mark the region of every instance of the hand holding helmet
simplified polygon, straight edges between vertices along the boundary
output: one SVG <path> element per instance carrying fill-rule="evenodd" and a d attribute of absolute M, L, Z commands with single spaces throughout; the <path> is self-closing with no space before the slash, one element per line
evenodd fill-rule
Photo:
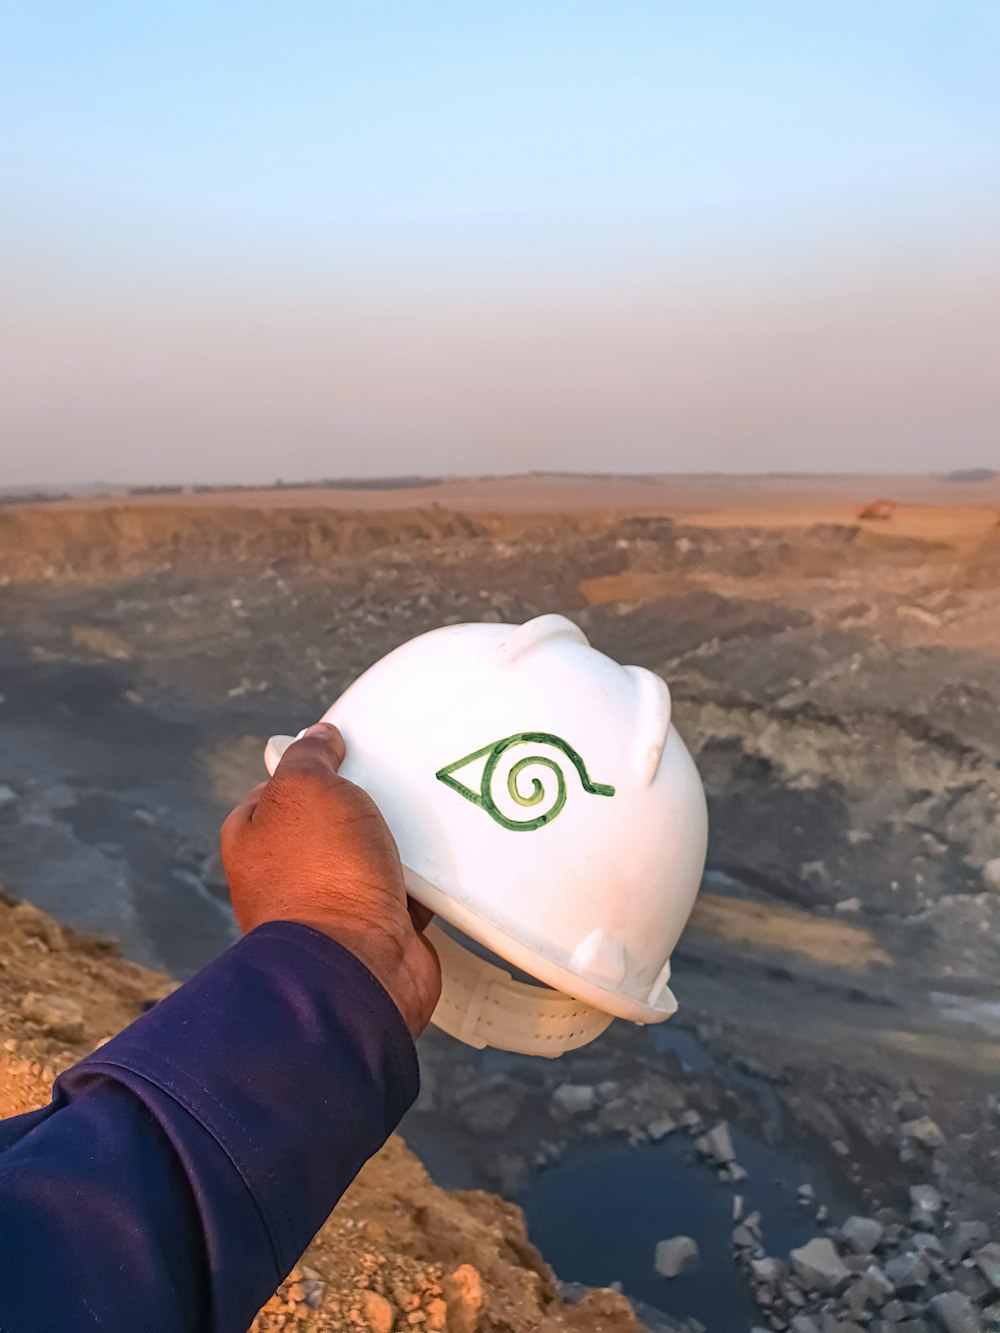
<path fill-rule="evenodd" d="M 319 722 L 288 748 L 270 781 L 256 786 L 226 820 L 221 833 L 221 850 L 237 921 L 245 933 L 266 921 L 288 920 L 311 926 L 341 943 L 365 964 L 391 995 L 414 1037 L 425 1028 L 440 994 L 440 968 L 435 953 L 420 931 L 431 914 L 408 903 L 399 856 L 393 837 L 372 798 L 338 772 L 344 757 L 344 741 L 336 727 Z"/>

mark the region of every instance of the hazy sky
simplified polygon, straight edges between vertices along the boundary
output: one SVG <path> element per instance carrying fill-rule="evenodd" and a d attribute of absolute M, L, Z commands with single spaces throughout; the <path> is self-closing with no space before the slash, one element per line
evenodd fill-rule
<path fill-rule="evenodd" d="M 1000 461 L 1000 9 L 994 0 L 732 0 L 542 0 L 257 4 L 0 3 L 0 323 L 0 483 L 237 479 L 559 468 L 587 470 L 935 469 Z"/>

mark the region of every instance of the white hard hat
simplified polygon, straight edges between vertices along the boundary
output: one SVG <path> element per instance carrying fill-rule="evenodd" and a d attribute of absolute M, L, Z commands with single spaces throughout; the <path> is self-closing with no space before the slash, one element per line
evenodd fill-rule
<path fill-rule="evenodd" d="M 456 930 L 544 984 L 528 985 L 472 952 L 436 925 L 427 928 L 442 961 L 443 991 L 432 1021 L 469 1045 L 553 1056 L 591 1041 L 617 1016 L 641 1023 L 661 1022 L 677 1009 L 669 987 L 670 957 L 694 904 L 704 864 L 708 826 L 703 788 L 690 755 L 670 721 L 670 695 L 662 679 L 644 668 L 619 665 L 593 648 L 579 628 L 560 615 L 544 615 L 523 625 L 461 624 L 428 632 L 394 650 L 359 677 L 323 716 L 342 730 L 347 747 L 342 773 L 373 796 L 398 843 L 409 894 Z M 291 738 L 274 736 L 267 746 L 266 765 L 272 773 Z"/>

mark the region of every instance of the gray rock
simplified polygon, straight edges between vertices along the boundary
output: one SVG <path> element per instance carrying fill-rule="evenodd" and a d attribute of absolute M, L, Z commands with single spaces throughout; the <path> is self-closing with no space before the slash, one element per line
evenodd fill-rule
<path fill-rule="evenodd" d="M 861 911 L 862 905 L 861 899 L 856 896 L 840 900 L 834 905 L 834 910 L 839 913 L 846 914 L 855 914 Z"/>
<path fill-rule="evenodd" d="M 909 1194 L 911 1206 L 916 1206 L 926 1211 L 935 1213 L 941 1210 L 942 1204 L 942 1199 L 938 1190 L 929 1184 L 910 1185 Z"/>
<path fill-rule="evenodd" d="M 26 936 L 43 941 L 49 951 L 60 951 L 65 949 L 66 945 L 65 937 L 61 927 L 55 920 L 26 900 L 16 904 L 11 911 L 11 916 L 18 924 Z"/>
<path fill-rule="evenodd" d="M 573 1116 L 587 1113 L 593 1109 L 595 1102 L 595 1091 L 593 1087 L 588 1085 L 566 1083 L 557 1087 L 552 1094 L 551 1101 L 554 1108 L 564 1115 Z"/>
<path fill-rule="evenodd" d="M 670 1115 L 664 1115 L 646 1125 L 646 1131 L 649 1137 L 653 1142 L 657 1142 L 676 1131 L 678 1127 L 677 1123 Z"/>
<path fill-rule="evenodd" d="M 985 1278 L 995 1290 L 1000 1291 L 1000 1243 L 990 1242 L 975 1253 L 974 1260 Z"/>
<path fill-rule="evenodd" d="M 782 1284 L 780 1289 L 782 1297 L 788 1306 L 793 1306 L 797 1309 L 803 1309 L 807 1303 L 807 1298 L 800 1288 L 792 1282 L 786 1282 Z"/>
<path fill-rule="evenodd" d="M 601 1127 L 614 1132 L 624 1132 L 631 1127 L 635 1117 L 635 1107 L 626 1097 L 616 1097 L 600 1108 L 597 1118 L 597 1122 Z"/>
<path fill-rule="evenodd" d="M 843 1292 L 842 1297 L 845 1307 L 853 1314 L 862 1315 L 872 1303 L 869 1296 L 867 1285 L 862 1278 L 851 1283 Z"/>
<path fill-rule="evenodd" d="M 981 1333 L 982 1325 L 978 1315 L 968 1298 L 961 1293 L 955 1291 L 940 1294 L 932 1298 L 927 1307 L 929 1313 L 943 1333 Z"/>
<path fill-rule="evenodd" d="M 529 1164 L 521 1154 L 501 1152 L 492 1156 L 484 1163 L 484 1169 L 500 1194 L 509 1198 L 517 1195 L 523 1187 L 528 1174 Z"/>
<path fill-rule="evenodd" d="M 726 1165 L 736 1159 L 731 1134 L 727 1122 L 721 1121 L 696 1140 L 695 1145 L 699 1153 L 721 1166 Z"/>
<path fill-rule="evenodd" d="M 860 1316 L 870 1307 L 879 1308 L 894 1296 L 894 1288 L 878 1265 L 871 1264 L 862 1276 L 850 1284 L 843 1295 L 844 1303 L 851 1312 Z"/>
<path fill-rule="evenodd" d="M 701 1129 L 702 1121 L 700 1114 L 696 1111 L 692 1109 L 687 1109 L 680 1115 L 680 1123 L 690 1134 Z"/>
<path fill-rule="evenodd" d="M 29 991 L 22 999 L 20 1007 L 24 1017 L 50 1035 L 64 1041 L 73 1042 L 82 1040 L 84 1029 L 84 1015 L 80 1006 L 73 1000 L 56 995 L 44 995 Z"/>
<path fill-rule="evenodd" d="M 456 1101 L 455 1112 L 463 1127 L 478 1136 L 488 1136 L 494 1139 L 508 1131 L 524 1104 L 524 1088 L 516 1082 L 497 1077 L 493 1077 L 472 1086 L 469 1092 Z"/>
<path fill-rule="evenodd" d="M 699 1250 L 697 1244 L 692 1238 L 685 1236 L 678 1236 L 658 1242 L 655 1250 L 654 1265 L 657 1272 L 667 1278 L 673 1278 L 696 1267 L 699 1261 Z"/>
<path fill-rule="evenodd" d="M 954 1284 L 954 1289 L 965 1295 L 976 1304 L 986 1301 L 992 1293 L 993 1289 L 981 1272 L 978 1267 L 971 1263 L 964 1263 L 954 1270 L 951 1276 Z"/>
<path fill-rule="evenodd" d="M 748 1173 L 739 1163 L 731 1162 L 720 1171 L 720 1177 L 727 1180 L 732 1183 L 740 1183 L 748 1178 Z"/>
<path fill-rule="evenodd" d="M 925 1257 L 920 1253 L 911 1251 L 894 1257 L 885 1263 L 885 1274 L 898 1293 L 917 1293 L 924 1287 L 930 1274 L 930 1267 Z"/>
<path fill-rule="evenodd" d="M 847 1245 L 855 1254 L 862 1255 L 870 1254 L 878 1244 L 884 1234 L 884 1226 L 873 1218 L 854 1215 L 846 1220 L 840 1230 L 840 1234 Z"/>
<path fill-rule="evenodd" d="M 0 808 L 12 803 L 17 800 L 17 794 L 14 789 L 5 783 L 0 783 Z"/>
<path fill-rule="evenodd" d="M 910 1186 L 909 1194 L 911 1203 L 910 1218 L 913 1225 L 932 1230 L 937 1215 L 941 1210 L 943 1203 L 940 1193 L 934 1186 L 927 1184 Z"/>
<path fill-rule="evenodd" d="M 731 1233 L 731 1242 L 736 1249 L 756 1251 L 760 1245 L 760 1238 L 758 1233 L 744 1222 L 735 1226 Z"/>
<path fill-rule="evenodd" d="M 1000 892 L 1000 857 L 996 857 L 986 862 L 982 868 L 982 879 L 985 888 L 995 892 Z"/>
<path fill-rule="evenodd" d="M 806 1183 L 799 1186 L 797 1190 L 797 1196 L 799 1201 L 804 1204 L 812 1204 L 815 1200 L 815 1191 L 813 1185 Z"/>
<path fill-rule="evenodd" d="M 319 1277 L 311 1277 L 307 1276 L 299 1279 L 303 1290 L 303 1298 L 306 1305 L 313 1310 L 319 1309 L 323 1303 L 326 1287 L 326 1283 Z"/>
<path fill-rule="evenodd" d="M 878 1265 L 873 1264 L 866 1271 L 861 1280 L 865 1284 L 873 1305 L 880 1306 L 894 1295 L 895 1287 L 884 1270 Z"/>
<path fill-rule="evenodd" d="M 809 1241 L 805 1246 L 791 1250 L 790 1259 L 793 1270 L 800 1283 L 806 1290 L 821 1292 L 835 1292 L 851 1275 L 833 1244 L 828 1238 L 819 1237 Z"/>
<path fill-rule="evenodd" d="M 941 1240 L 934 1233 L 924 1232 L 916 1232 L 908 1240 L 907 1247 L 925 1254 L 929 1258 L 935 1258 L 943 1256 L 944 1250 Z"/>
<path fill-rule="evenodd" d="M 820 1326 L 810 1315 L 797 1315 L 792 1320 L 789 1326 L 790 1333 L 822 1333 Z"/>
<path fill-rule="evenodd" d="M 778 1292 L 774 1286 L 767 1284 L 757 1284 L 754 1295 L 754 1298 L 759 1308 L 769 1310 L 775 1303 L 778 1298 Z"/>
<path fill-rule="evenodd" d="M 754 1281 L 761 1283 L 774 1284 L 780 1281 L 784 1275 L 784 1264 L 777 1258 L 768 1256 L 763 1258 L 752 1260 L 750 1266 L 751 1273 Z"/>
<path fill-rule="evenodd" d="M 917 1142 L 929 1149 L 937 1149 L 944 1145 L 945 1141 L 944 1135 L 937 1123 L 926 1115 L 906 1122 L 901 1127 L 901 1133 L 904 1139 Z"/>
<path fill-rule="evenodd" d="M 950 1263 L 958 1263 L 974 1250 L 986 1244 L 989 1238 L 989 1231 L 985 1224 L 978 1221 L 964 1221 L 958 1223 L 944 1239 L 945 1255 Z"/>

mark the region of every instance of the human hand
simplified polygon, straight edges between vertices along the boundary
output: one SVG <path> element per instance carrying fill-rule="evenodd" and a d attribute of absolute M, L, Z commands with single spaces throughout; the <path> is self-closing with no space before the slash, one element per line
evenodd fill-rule
<path fill-rule="evenodd" d="M 426 1027 L 441 990 L 440 966 L 433 949 L 422 933 L 432 914 L 407 898 L 397 846 L 372 797 L 338 773 L 346 749 L 340 732 L 331 724 L 317 723 L 286 750 L 270 781 L 259 784 L 227 818 L 220 834 L 221 855 L 237 920 L 244 933 L 267 921 L 286 920 L 309 925 L 346 947 L 375 975 L 397 1005 L 414 1038 Z"/>

